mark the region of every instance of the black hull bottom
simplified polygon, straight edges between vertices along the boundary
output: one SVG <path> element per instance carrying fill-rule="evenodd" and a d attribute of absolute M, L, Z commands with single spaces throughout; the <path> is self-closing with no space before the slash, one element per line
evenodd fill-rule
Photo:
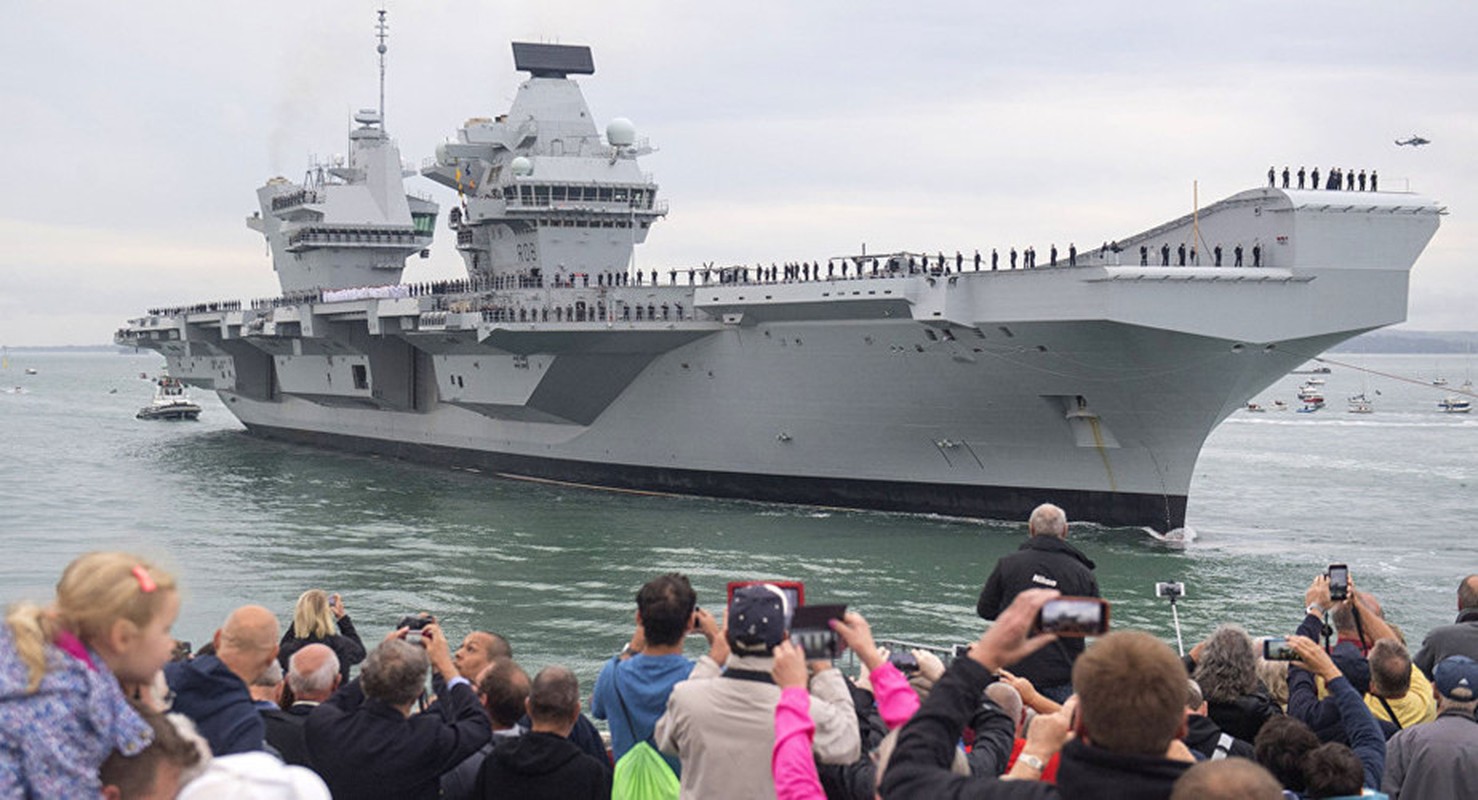
<path fill-rule="evenodd" d="M 1184 526 L 1186 497 L 1069 489 L 922 483 L 898 481 L 804 477 L 706 471 L 568 460 L 427 445 L 250 424 L 247 430 L 257 436 L 344 451 L 370 453 L 418 462 L 476 468 L 488 472 L 602 488 L 679 494 L 806 505 L 941 515 L 968 518 L 1025 521 L 1036 505 L 1050 501 L 1066 509 L 1070 520 L 1116 527 L 1145 527 L 1162 532 Z"/>

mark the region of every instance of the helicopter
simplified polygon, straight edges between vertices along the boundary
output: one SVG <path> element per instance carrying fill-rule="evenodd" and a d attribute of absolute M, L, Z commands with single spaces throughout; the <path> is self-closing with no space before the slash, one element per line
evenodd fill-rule
<path fill-rule="evenodd" d="M 1411 137 L 1405 140 L 1396 140 L 1395 143 L 1398 146 L 1408 146 L 1418 147 L 1424 145 L 1430 144 L 1430 140 L 1413 134 Z"/>

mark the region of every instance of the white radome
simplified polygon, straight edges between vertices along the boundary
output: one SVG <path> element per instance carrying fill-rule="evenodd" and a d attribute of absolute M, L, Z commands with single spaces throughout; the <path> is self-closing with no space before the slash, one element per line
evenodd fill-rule
<path fill-rule="evenodd" d="M 533 171 L 533 163 L 529 158 L 522 156 L 517 156 L 510 163 L 510 169 L 513 175 L 520 177 L 529 176 Z"/>
<path fill-rule="evenodd" d="M 625 118 L 615 118 L 607 125 L 606 134 L 608 143 L 614 147 L 630 147 L 636 142 L 636 129 L 634 123 Z"/>

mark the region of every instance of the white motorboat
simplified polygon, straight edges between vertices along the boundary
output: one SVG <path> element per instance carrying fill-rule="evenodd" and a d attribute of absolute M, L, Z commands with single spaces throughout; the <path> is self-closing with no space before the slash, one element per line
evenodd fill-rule
<path fill-rule="evenodd" d="M 158 379 L 155 397 L 151 404 L 140 409 L 136 416 L 137 419 L 152 420 L 197 420 L 202 410 L 189 396 L 183 383 L 177 379 L 165 375 Z"/>
<path fill-rule="evenodd" d="M 1471 409 L 1471 401 L 1454 395 L 1448 395 L 1438 402 L 1439 409 L 1446 413 L 1469 413 Z"/>

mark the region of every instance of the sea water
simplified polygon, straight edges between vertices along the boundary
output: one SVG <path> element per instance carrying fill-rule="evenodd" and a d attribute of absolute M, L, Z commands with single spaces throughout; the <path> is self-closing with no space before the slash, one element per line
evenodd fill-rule
<path fill-rule="evenodd" d="M 168 564 L 180 577 L 186 597 L 175 635 L 200 645 L 235 605 L 260 602 L 289 622 L 294 601 L 308 587 L 341 593 L 366 642 L 374 643 L 405 613 L 428 611 L 440 616 L 453 639 L 476 627 L 503 633 L 526 669 L 563 662 L 586 683 L 631 634 L 636 588 L 655 574 L 677 570 L 690 576 L 705 607 L 721 608 L 727 581 L 751 578 L 803 580 L 808 601 L 845 603 L 866 615 L 878 636 L 943 646 L 974 640 L 983 628 L 973 611 L 979 588 L 999 557 L 1016 549 L 1027 533 L 1022 521 L 985 522 L 691 498 L 621 494 L 513 481 L 480 474 L 258 440 L 248 436 L 210 392 L 193 391 L 205 410 L 198 422 L 145 422 L 133 417 L 150 400 L 163 360 L 154 354 L 12 352 L 0 377 L 0 600 L 47 600 L 63 566 L 79 553 L 98 548 L 135 550 Z M 1356 586 L 1375 593 L 1415 647 L 1427 629 L 1452 620 L 1460 577 L 1478 571 L 1478 540 L 1472 518 L 1478 493 L 1478 415 L 1442 414 L 1436 402 L 1463 382 L 1469 365 L 1464 357 L 1354 355 L 1336 358 L 1395 378 L 1343 367 L 1324 377 L 1328 408 L 1312 414 L 1297 414 L 1296 387 L 1306 376 L 1292 374 L 1255 399 L 1265 407 L 1282 398 L 1291 410 L 1233 414 L 1207 441 L 1192 482 L 1187 542 L 1161 542 L 1142 530 L 1074 525 L 1070 540 L 1096 561 L 1102 594 L 1112 602 L 1114 626 L 1142 628 L 1175 642 L 1170 607 L 1153 593 L 1156 581 L 1182 581 L 1187 588 L 1178 610 L 1188 647 L 1222 620 L 1240 622 L 1255 635 L 1291 633 L 1303 615 L 1303 590 L 1331 561 L 1348 563 Z M 1347 414 L 1345 397 L 1364 391 L 1374 403 L 1373 415 Z M 1451 386 L 1429 385 L 1440 374 Z"/>

